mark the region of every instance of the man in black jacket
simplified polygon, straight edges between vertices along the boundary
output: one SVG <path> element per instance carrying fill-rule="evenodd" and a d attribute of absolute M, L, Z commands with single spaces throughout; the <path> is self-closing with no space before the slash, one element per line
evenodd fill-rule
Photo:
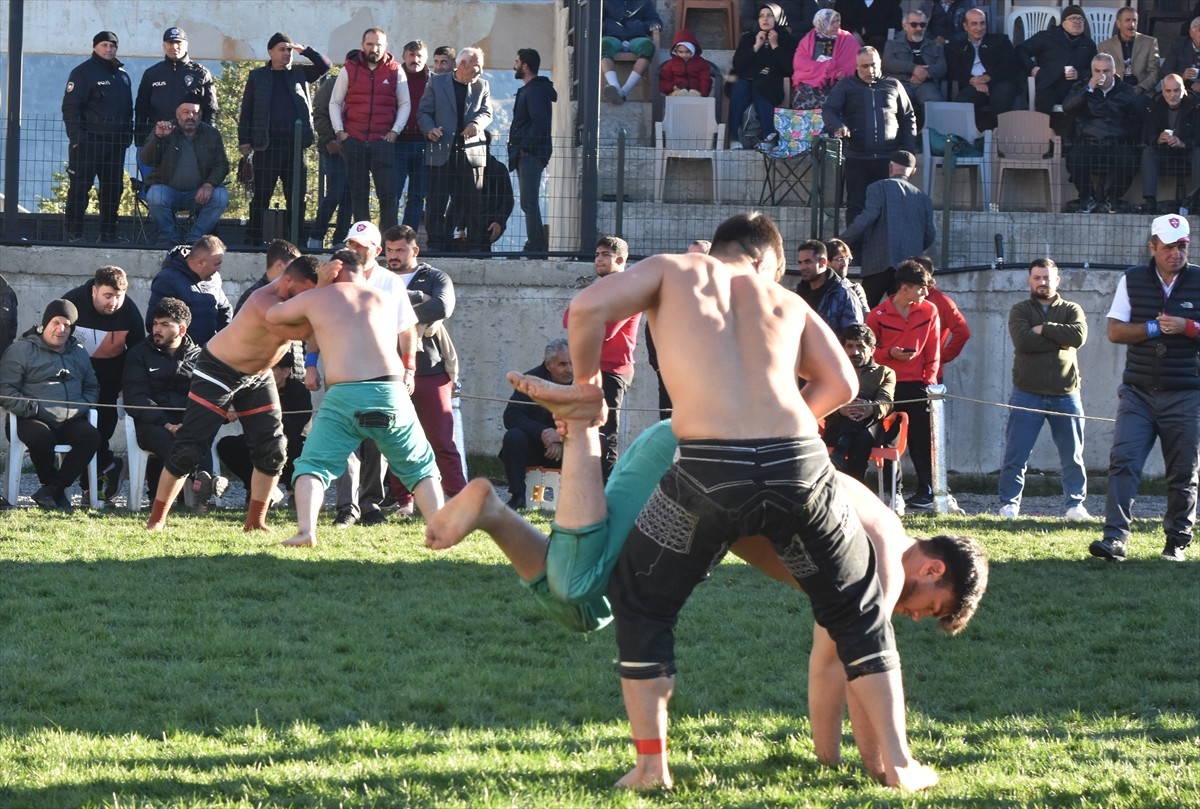
<path fill-rule="evenodd" d="M 541 179 L 552 152 L 551 124 L 553 103 L 557 100 L 557 93 L 550 79 L 539 75 L 540 56 L 535 49 L 519 49 L 514 65 L 515 77 L 524 83 L 517 91 L 508 143 L 509 169 L 517 173 L 521 209 L 525 217 L 527 240 L 523 248 L 526 253 L 545 253 L 548 249 L 539 203 Z"/>
<path fill-rule="evenodd" d="M 525 474 L 529 466 L 561 468 L 563 453 L 563 442 L 555 428 L 554 415 L 517 390 L 511 397 L 503 415 L 503 423 L 506 429 L 500 453 L 505 469 L 509 492 L 508 508 L 519 509 L 526 508 Z M 558 339 L 545 346 L 544 363 L 527 372 L 526 376 L 532 376 L 562 385 L 573 383 L 573 372 L 567 340 Z"/>
<path fill-rule="evenodd" d="M 949 78 L 960 86 L 955 102 L 975 104 L 978 129 L 995 128 L 996 116 L 1015 108 L 1020 72 L 1012 42 L 1006 34 L 987 34 L 987 15 L 982 9 L 974 8 L 965 13 L 963 24 L 966 38 L 953 40 L 946 44 Z M 989 108 L 990 114 L 980 114 L 983 107 Z"/>
<path fill-rule="evenodd" d="M 1142 133 L 1142 180 L 1145 203 L 1143 213 L 1157 214 L 1157 188 L 1160 163 L 1166 164 L 1171 172 L 1185 178 L 1190 169 L 1192 190 L 1200 184 L 1200 110 L 1196 103 L 1196 97 L 1186 91 L 1184 78 L 1177 74 L 1169 74 L 1162 80 L 1162 94 L 1151 103 L 1149 113 L 1145 120 Z M 1187 206 L 1195 199 L 1197 192 L 1193 190 L 1187 195 Z"/>
<path fill-rule="evenodd" d="M 1097 51 L 1096 43 L 1085 31 L 1085 19 L 1083 9 L 1077 5 L 1069 5 L 1062 11 L 1062 24 L 1034 34 L 1016 47 L 1015 52 L 1022 69 L 1033 78 L 1036 91 L 1036 110 L 1050 115 L 1056 105 L 1061 105 L 1071 88 L 1081 75 L 1086 75 L 1090 69 L 1090 61 Z"/>
<path fill-rule="evenodd" d="M 62 104 L 62 115 L 70 145 L 68 167 L 70 182 L 66 201 L 65 222 L 66 237 L 69 242 L 78 242 L 82 239 L 83 219 L 93 181 L 99 177 L 100 238 L 102 242 L 115 242 L 118 210 L 124 182 L 123 165 L 126 151 L 132 141 L 133 103 L 130 78 L 117 58 L 118 36 L 110 31 L 101 31 L 93 37 L 93 56 L 72 70 L 65 89 Z"/>
<path fill-rule="evenodd" d="M 1080 196 L 1080 211 L 1111 213 L 1129 187 L 1138 168 L 1140 156 L 1139 135 L 1142 126 L 1143 108 L 1132 86 L 1115 78 L 1115 62 L 1109 54 L 1099 53 L 1092 59 L 1090 80 L 1077 82 L 1064 101 L 1064 112 L 1076 120 L 1076 141 L 1066 155 L 1066 165 Z"/>
<path fill-rule="evenodd" d="M 211 72 L 205 67 L 189 58 L 187 33 L 182 29 L 173 25 L 163 33 L 164 60 L 146 69 L 141 79 L 135 105 L 135 136 L 140 143 L 147 138 L 158 121 L 174 121 L 176 108 L 186 95 L 195 95 L 201 106 L 201 117 L 204 123 L 213 125 L 218 106 L 215 84 Z"/>

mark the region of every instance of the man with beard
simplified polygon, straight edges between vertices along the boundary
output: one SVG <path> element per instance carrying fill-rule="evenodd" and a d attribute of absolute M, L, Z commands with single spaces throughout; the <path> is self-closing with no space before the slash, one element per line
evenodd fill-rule
<path fill-rule="evenodd" d="M 948 67 L 943 46 L 933 38 L 927 38 L 928 19 L 922 11 L 915 9 L 905 14 L 904 30 L 885 44 L 882 56 L 883 73 L 902 82 L 912 101 L 917 120 L 918 129 L 922 128 L 925 103 L 943 101 L 942 81 L 947 73 Z"/>
<path fill-rule="evenodd" d="M 857 374 L 859 386 L 856 398 L 827 416 L 823 436 L 826 445 L 832 448 L 830 460 L 838 470 L 860 481 L 864 478 L 871 449 L 882 444 L 884 437 L 882 421 L 892 410 L 896 380 L 895 371 L 875 362 L 873 356 L 876 339 L 870 328 L 863 324 L 853 324 L 838 331 L 843 347 Z"/>
<path fill-rule="evenodd" d="M 428 65 L 428 49 L 422 40 L 412 40 L 405 45 L 402 59 L 410 100 L 410 111 L 406 122 L 396 141 L 396 153 L 395 192 L 398 198 L 404 192 L 407 183 L 407 194 L 402 223 L 414 230 L 419 229 L 424 217 L 425 201 L 428 185 L 428 170 L 425 164 L 426 142 L 417 119 L 417 112 L 428 80 L 433 74 Z"/>
<path fill-rule="evenodd" d="M 840 276 L 833 272 L 828 262 L 827 249 L 823 242 L 813 239 L 801 243 L 797 250 L 797 262 L 801 279 L 797 287 L 797 292 L 813 310 L 817 312 L 835 333 L 840 334 L 845 327 L 864 322 L 865 313 L 848 282 Z"/>
<path fill-rule="evenodd" d="M 173 121 L 178 104 L 186 97 L 195 96 L 201 104 L 201 118 L 205 124 L 213 124 L 219 106 L 213 77 L 207 68 L 191 59 L 188 53 L 188 40 L 186 31 L 174 25 L 164 32 L 162 44 L 164 59 L 146 70 L 140 82 L 135 105 L 135 137 L 144 140 L 151 132 L 158 121 Z"/>

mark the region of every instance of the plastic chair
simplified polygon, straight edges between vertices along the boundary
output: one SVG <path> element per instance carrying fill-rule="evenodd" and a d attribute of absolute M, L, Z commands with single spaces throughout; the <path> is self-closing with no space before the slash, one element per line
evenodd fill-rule
<path fill-rule="evenodd" d="M 1084 15 L 1087 22 L 1087 31 L 1097 45 L 1103 40 L 1114 35 L 1116 20 L 1119 8 L 1113 7 L 1089 7 L 1084 10 Z"/>
<path fill-rule="evenodd" d="M 667 164 L 670 158 L 701 160 L 709 160 L 712 165 L 712 202 L 718 202 L 719 176 L 719 163 L 718 154 L 723 148 L 725 136 L 725 125 L 715 123 L 715 98 L 709 97 L 678 96 L 665 98 L 664 103 L 664 120 L 655 124 L 655 202 L 663 201 Z"/>
<path fill-rule="evenodd" d="M 945 135 L 956 134 L 973 143 L 982 137 L 984 141 L 983 155 L 979 156 L 960 156 L 955 158 L 957 167 L 972 166 L 978 168 L 984 206 L 992 200 L 990 157 L 992 153 L 993 130 L 979 131 L 975 124 L 975 106 L 969 103 L 949 102 L 925 102 L 925 130 L 934 129 Z M 927 134 L 922 139 L 922 159 L 923 191 L 930 195 L 933 184 L 934 169 L 944 163 L 944 155 L 931 153 L 930 140 Z M 948 199 L 950 188 L 946 188 L 943 195 Z M 974 202 L 975 196 L 973 188 L 972 197 Z"/>
<path fill-rule="evenodd" d="M 18 436 L 17 425 L 17 417 L 12 411 L 8 411 L 8 421 L 10 446 L 5 478 L 5 496 L 10 504 L 16 505 L 18 498 L 22 471 L 27 448 Z M 89 506 L 93 509 L 100 509 L 100 493 L 98 489 L 98 473 L 96 457 L 94 453 L 87 467 L 89 487 Z M 70 451 L 72 447 L 67 444 L 58 444 L 54 446 L 55 453 L 61 455 Z M 97 424 L 97 411 L 93 408 L 88 410 L 88 421 L 94 428 Z"/>
<path fill-rule="evenodd" d="M 1001 202 L 1005 170 L 1045 171 L 1047 175 L 1051 213 L 1058 214 L 1062 209 L 1062 171 L 1063 167 L 1061 138 L 1051 129 L 1050 118 L 1047 114 L 1034 111 L 1017 110 L 1001 114 L 992 138 L 992 168 L 994 180 L 994 197 L 992 202 L 998 206 Z M 1052 145 L 1047 157 L 1047 144 Z"/>
<path fill-rule="evenodd" d="M 137 442 L 135 421 L 126 414 L 124 422 L 128 462 L 128 477 L 129 493 L 127 503 L 128 510 L 135 512 L 141 511 L 142 493 L 144 489 L 148 462 L 151 452 L 141 448 Z M 184 504 L 191 508 L 195 505 L 193 492 L 190 485 L 185 484 L 183 489 Z M 216 440 L 214 440 L 212 451 L 213 469 L 220 471 L 219 460 L 216 449 Z M 214 502 L 220 506 L 220 498 L 215 498 Z"/>
<path fill-rule="evenodd" d="M 1057 23 L 1060 10 L 1049 6 L 1031 6 L 1014 9 L 1008 13 L 1006 18 L 1005 33 L 1014 44 L 1029 38 L 1034 34 L 1049 28 L 1052 23 Z M 1015 36 L 1016 26 L 1020 22 L 1022 35 L 1019 41 Z"/>
<path fill-rule="evenodd" d="M 544 511 L 555 512 L 561 489 L 561 469 L 534 466 L 527 468 L 525 480 L 528 499 L 533 508 Z"/>
<path fill-rule="evenodd" d="M 683 29 L 687 28 L 688 13 L 693 10 L 699 10 L 724 12 L 726 16 L 728 50 L 736 49 L 739 33 L 737 14 L 735 7 L 736 0 L 679 0 L 676 10 L 677 24 L 677 29 Z"/>
<path fill-rule="evenodd" d="M 890 434 L 896 429 L 896 447 L 873 447 L 868 460 L 876 466 L 878 478 L 878 491 L 880 499 L 887 503 L 884 485 L 885 481 L 885 465 L 891 463 L 891 490 L 892 501 L 888 506 L 897 514 L 903 516 L 905 505 L 900 489 L 901 473 L 900 460 L 907 448 L 908 414 L 903 412 L 893 412 L 884 418 L 881 423 L 885 433 Z"/>

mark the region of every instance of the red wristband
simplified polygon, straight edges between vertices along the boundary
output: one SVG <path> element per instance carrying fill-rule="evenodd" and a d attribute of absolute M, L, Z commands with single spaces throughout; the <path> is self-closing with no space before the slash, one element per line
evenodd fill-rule
<path fill-rule="evenodd" d="M 409 354 L 407 355 L 401 355 L 402 363 L 406 370 L 415 370 L 415 354 Z"/>
<path fill-rule="evenodd" d="M 1185 321 L 1184 335 L 1190 339 L 1195 339 L 1200 333 L 1200 322 L 1190 319 Z"/>
<path fill-rule="evenodd" d="M 659 755 L 665 753 L 666 749 L 666 739 L 634 739 L 635 750 L 640 755 Z"/>

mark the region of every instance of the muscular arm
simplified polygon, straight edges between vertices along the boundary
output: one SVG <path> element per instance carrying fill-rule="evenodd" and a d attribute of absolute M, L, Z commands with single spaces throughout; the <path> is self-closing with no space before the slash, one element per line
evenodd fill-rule
<path fill-rule="evenodd" d="M 576 381 L 598 383 L 600 353 L 608 323 L 623 320 L 654 305 L 657 299 L 664 268 L 674 263 L 667 257 L 655 256 L 638 263 L 626 271 L 608 275 L 583 290 L 572 300 L 568 313 L 568 339 Z"/>

